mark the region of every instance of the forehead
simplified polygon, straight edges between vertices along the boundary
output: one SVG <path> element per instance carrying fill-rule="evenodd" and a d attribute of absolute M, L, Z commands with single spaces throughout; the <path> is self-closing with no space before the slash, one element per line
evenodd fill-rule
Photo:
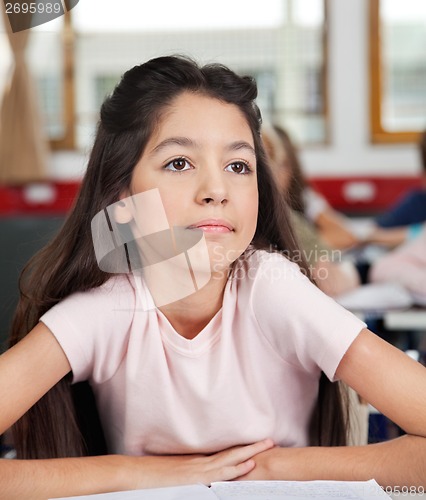
<path fill-rule="evenodd" d="M 157 125 L 151 137 L 149 142 L 162 140 L 168 136 L 172 136 L 177 134 L 190 137 L 197 137 L 205 140 L 218 138 L 227 136 L 229 141 L 244 140 L 254 145 L 252 133 L 246 117 L 237 105 L 230 104 L 213 97 L 198 93 L 184 92 L 176 97 L 163 111 Z"/>

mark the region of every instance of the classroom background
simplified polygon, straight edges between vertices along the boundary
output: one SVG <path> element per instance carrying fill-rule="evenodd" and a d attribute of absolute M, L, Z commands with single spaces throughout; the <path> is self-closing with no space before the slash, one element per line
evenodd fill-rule
<path fill-rule="evenodd" d="M 297 147 L 306 178 L 331 206 L 352 220 L 367 221 L 386 211 L 412 189 L 422 189 L 425 185 L 418 145 L 420 135 L 426 127 L 426 3 L 413 0 L 314 0 L 216 0 L 210 3 L 192 0 L 144 2 L 133 0 L 79 0 L 60 17 L 27 30 L 12 33 L 5 12 L 0 17 L 0 223 L 1 232 L 0 261 L 0 342 L 4 350 L 11 317 L 17 298 L 19 272 L 27 259 L 51 237 L 61 224 L 79 187 L 94 135 L 100 105 L 125 70 L 152 57 L 169 54 L 185 54 L 203 62 L 221 62 L 240 73 L 252 75 L 257 81 L 259 89 L 258 103 L 265 123 L 277 123 L 290 133 Z M 416 348 L 420 334 L 426 333 L 426 313 L 420 307 L 413 340 L 401 342 L 404 348 Z M 398 328 L 405 336 L 414 330 L 403 325 Z"/>

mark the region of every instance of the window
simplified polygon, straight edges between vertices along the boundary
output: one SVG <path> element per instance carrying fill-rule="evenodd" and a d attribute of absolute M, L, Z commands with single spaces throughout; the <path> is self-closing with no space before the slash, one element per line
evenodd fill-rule
<path fill-rule="evenodd" d="M 63 108 L 62 104 L 64 100 L 63 96 L 62 75 L 50 74 L 45 74 L 37 77 L 37 85 L 44 117 L 45 125 L 48 137 L 52 140 L 60 140 L 64 137 L 65 131 L 63 116 Z"/>
<path fill-rule="evenodd" d="M 111 91 L 120 74 L 133 65 L 163 54 L 181 53 L 190 55 L 201 62 L 220 61 L 240 73 L 250 74 L 256 78 L 259 88 L 258 102 L 265 120 L 275 120 L 288 129 L 299 143 L 317 143 L 327 141 L 326 90 L 325 68 L 326 64 L 326 17 L 324 0 L 268 0 L 268 9 L 259 9 L 257 2 L 244 0 L 218 0 L 209 4 L 195 0 L 183 0 L 177 4 L 172 0 L 158 0 L 149 4 L 138 4 L 131 0 L 121 0 L 119 10 L 113 2 L 107 4 L 101 0 L 91 0 L 91 2 L 80 2 L 72 12 L 76 46 L 76 110 L 77 144 L 84 149 L 90 146 L 98 116 L 100 99 Z"/>
<path fill-rule="evenodd" d="M 426 59 L 424 55 L 426 44 L 426 3 L 415 0 L 370 0 L 370 9 L 371 109 L 371 129 L 373 142 L 417 142 L 418 132 L 426 129 Z"/>
<path fill-rule="evenodd" d="M 327 141 L 326 88 L 326 17 L 325 0 L 268 0 L 267 7 L 260 9 L 258 2 L 243 0 L 218 0 L 206 4 L 197 0 L 159 0 L 150 3 L 125 0 L 110 2 L 103 0 L 81 2 L 63 19 L 61 28 L 52 29 L 53 21 L 34 30 L 30 59 L 33 63 L 32 70 L 38 83 L 39 92 L 48 132 L 54 147 L 86 149 L 91 146 L 102 100 L 111 91 L 123 72 L 134 65 L 160 55 L 180 53 L 190 55 L 202 63 L 219 61 L 240 73 L 250 74 L 256 78 L 259 89 L 258 102 L 265 120 L 273 120 L 286 127 L 299 143 L 319 143 Z"/>

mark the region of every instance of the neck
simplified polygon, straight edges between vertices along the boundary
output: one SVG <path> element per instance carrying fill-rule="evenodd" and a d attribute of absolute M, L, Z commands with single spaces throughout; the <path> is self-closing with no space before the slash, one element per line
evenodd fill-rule
<path fill-rule="evenodd" d="M 212 276 L 208 283 L 196 292 L 182 299 L 166 305 L 159 307 L 160 311 L 165 315 L 175 330 L 181 335 L 186 338 L 191 339 L 195 338 L 217 313 L 222 308 L 223 297 L 227 279 L 226 272 L 220 276 Z"/>

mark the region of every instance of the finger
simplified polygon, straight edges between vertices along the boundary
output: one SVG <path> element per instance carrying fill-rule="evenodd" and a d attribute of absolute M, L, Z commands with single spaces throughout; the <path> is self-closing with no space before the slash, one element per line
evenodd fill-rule
<path fill-rule="evenodd" d="M 254 469 L 256 464 L 254 460 L 250 458 L 250 459 L 243 462 L 234 466 L 224 467 L 222 477 L 223 477 L 222 481 L 229 481 L 238 477 L 244 476 Z"/>
<path fill-rule="evenodd" d="M 274 442 L 270 438 L 248 445 L 232 449 L 227 452 L 225 456 L 227 460 L 227 464 L 234 465 L 244 462 L 258 454 L 274 447 Z"/>
<path fill-rule="evenodd" d="M 238 478 L 238 477 L 243 476 L 249 473 L 255 466 L 255 462 L 252 458 L 241 463 L 235 465 L 229 466 L 225 466 L 221 468 L 215 473 L 212 475 L 216 477 L 211 479 L 211 482 L 218 481 L 226 481 Z"/>

